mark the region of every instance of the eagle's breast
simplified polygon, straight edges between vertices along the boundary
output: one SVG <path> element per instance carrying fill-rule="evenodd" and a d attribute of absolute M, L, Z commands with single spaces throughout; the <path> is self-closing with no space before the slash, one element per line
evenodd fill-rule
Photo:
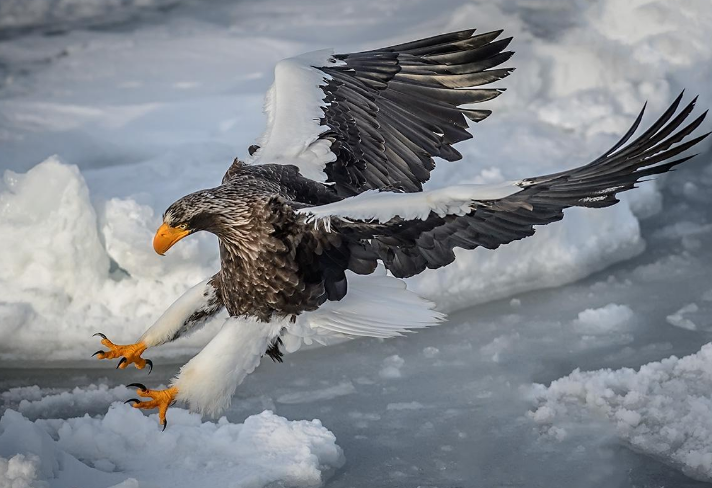
<path fill-rule="evenodd" d="M 249 204 L 249 210 L 239 225 L 220 237 L 221 277 L 223 300 L 230 316 L 253 317 L 266 322 L 275 317 L 282 318 L 296 315 L 308 310 L 315 310 L 325 299 L 324 284 L 316 262 L 311 259 L 312 236 L 304 231 L 302 220 L 281 198 L 272 195 L 254 198 Z"/>

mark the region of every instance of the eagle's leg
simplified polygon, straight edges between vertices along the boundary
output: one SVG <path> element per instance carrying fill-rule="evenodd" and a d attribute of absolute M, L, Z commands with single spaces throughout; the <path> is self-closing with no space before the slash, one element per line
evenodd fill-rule
<path fill-rule="evenodd" d="M 109 340 L 103 333 L 98 333 L 93 335 L 102 337 L 101 343 L 109 349 L 109 351 L 98 351 L 92 355 L 100 359 L 110 359 L 121 358 L 117 366 L 118 369 L 124 369 L 130 364 L 134 363 L 137 369 L 144 369 L 148 364 L 149 368 L 149 375 L 152 370 L 153 364 L 151 360 L 142 358 L 141 355 L 148 347 L 143 341 L 128 345 L 118 345 Z"/>
<path fill-rule="evenodd" d="M 175 403 L 175 399 L 178 392 L 178 388 L 174 386 L 163 390 L 151 390 L 142 384 L 137 383 L 127 385 L 137 387 L 137 394 L 142 397 L 152 399 L 147 401 L 141 401 L 138 399 L 129 399 L 124 403 L 132 403 L 133 408 L 146 409 L 151 409 L 158 408 L 159 423 L 163 426 L 163 431 L 167 426 L 166 412 L 168 408 Z"/>

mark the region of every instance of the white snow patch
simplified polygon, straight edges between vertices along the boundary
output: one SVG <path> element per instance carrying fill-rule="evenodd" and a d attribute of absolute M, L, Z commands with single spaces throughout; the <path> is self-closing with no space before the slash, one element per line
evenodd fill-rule
<path fill-rule="evenodd" d="M 254 487 L 269 485 L 311 487 L 320 485 L 328 475 L 344 463 L 343 453 L 336 444 L 334 435 L 317 421 L 289 421 L 268 411 L 247 418 L 243 424 L 231 424 L 224 417 L 216 423 L 201 421 L 199 416 L 178 408 L 169 410 L 169 427 L 164 433 L 158 428 L 156 415 L 145 416 L 137 410 L 121 404 L 112 406 L 103 418 L 80 417 L 63 420 L 39 420 L 32 422 L 16 411 L 7 410 L 0 420 L 0 455 L 10 462 L 0 460 L 0 477 L 3 469 L 19 480 L 17 486 L 47 486 L 51 488 L 73 486 L 81 479 L 82 488 L 94 488 L 114 486 L 130 487 L 139 485 L 162 486 L 202 486 L 209 484 L 217 486 Z"/>
<path fill-rule="evenodd" d="M 709 394 L 712 389 L 712 344 L 707 344 L 697 353 L 681 358 L 673 357 L 643 365 L 638 371 L 628 368 L 616 370 L 606 369 L 588 372 L 576 370 L 568 376 L 552 382 L 550 386 L 534 385 L 533 391 L 536 407 L 528 416 L 546 431 L 548 427 L 565 425 L 573 421 L 580 423 L 593 416 L 607 420 L 614 425 L 618 435 L 636 449 L 682 469 L 689 476 L 712 481 L 712 399 Z"/>
<path fill-rule="evenodd" d="M 481 347 L 480 351 L 484 356 L 489 356 L 492 361 L 496 363 L 501 362 L 501 355 L 511 350 L 520 338 L 520 333 L 513 333 L 513 334 L 498 336 L 491 342 Z"/>
<path fill-rule="evenodd" d="M 423 349 L 422 352 L 425 357 L 429 359 L 433 359 L 439 356 L 440 352 L 438 348 L 432 346 L 428 346 Z"/>
<path fill-rule="evenodd" d="M 91 203 L 88 189 L 79 169 L 51 157 L 22 176 L 6 170 L 0 190 L 0 248 L 13 251 L 0 253 L 0 318 L 5 326 L 0 329 L 0 359 L 41 357 L 46 360 L 85 357 L 100 346 L 92 334 L 100 330 L 117 342 L 135 341 L 142 333 L 182 291 L 215 272 L 214 250 L 204 251 L 201 238 L 189 244 L 167 259 L 162 259 L 151 250 L 150 239 L 160 222 L 149 207 L 138 205 L 135 201 L 114 199 L 106 203 L 100 219 Z M 187 343 L 200 344 L 205 342 L 204 335 L 195 335 Z M 122 271 L 112 270 L 111 260 Z"/>
<path fill-rule="evenodd" d="M 63 390 L 56 388 L 41 388 L 36 385 L 30 386 L 16 387 L 0 393 L 0 400 L 2 400 L 2 408 L 15 408 L 23 401 L 33 402 L 41 400 L 45 395 L 59 393 Z"/>
<path fill-rule="evenodd" d="M 0 488 L 43 488 L 48 486 L 47 483 L 37 480 L 37 472 L 40 461 L 36 455 L 30 454 L 26 456 L 22 454 L 18 454 L 8 459 L 0 457 Z"/>
<path fill-rule="evenodd" d="M 687 314 L 693 314 L 699 311 L 699 306 L 695 303 L 691 303 L 684 306 L 672 314 L 666 317 L 666 321 L 673 326 L 693 331 L 697 329 L 697 325 L 690 319 L 684 316 Z"/>
<path fill-rule="evenodd" d="M 396 355 L 392 355 L 384 359 L 382 363 L 382 367 L 379 371 L 379 376 L 384 379 L 396 379 L 401 377 L 401 369 L 405 362 L 400 356 Z"/>
<path fill-rule="evenodd" d="M 634 312 L 628 306 L 611 303 L 601 308 L 593 309 L 587 309 L 579 313 L 577 317 L 573 322 L 574 327 L 578 332 L 586 334 L 607 334 L 614 331 L 619 331 L 634 318 Z"/>

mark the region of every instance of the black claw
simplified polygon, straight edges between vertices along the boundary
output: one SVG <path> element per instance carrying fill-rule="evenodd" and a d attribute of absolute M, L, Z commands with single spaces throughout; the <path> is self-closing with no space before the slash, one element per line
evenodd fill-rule
<path fill-rule="evenodd" d="M 127 400 L 123 403 L 126 404 L 130 402 L 139 403 L 141 403 L 142 402 L 138 399 L 134 398 L 131 399 Z"/>
<path fill-rule="evenodd" d="M 99 336 L 103 338 L 103 339 L 107 339 L 107 337 L 102 333 L 96 333 L 91 337 Z"/>
<path fill-rule="evenodd" d="M 163 427 L 162 432 L 166 430 L 167 424 L 167 420 L 163 423 Z"/>
<path fill-rule="evenodd" d="M 127 359 L 124 357 L 122 357 L 116 367 L 116 369 L 120 369 L 119 368 L 123 363 L 127 362 Z"/>
<path fill-rule="evenodd" d="M 145 359 L 146 363 L 149 367 L 148 375 L 149 374 L 151 374 L 153 368 L 153 364 L 151 360 L 149 359 Z"/>
<path fill-rule="evenodd" d="M 136 387 L 141 390 L 147 391 L 148 389 L 146 386 L 140 383 L 132 383 L 126 386 L 129 387 Z"/>
<path fill-rule="evenodd" d="M 104 353 L 104 351 L 100 350 L 98 351 L 91 355 L 93 356 L 90 357 L 93 357 L 97 355 L 97 354 Z"/>

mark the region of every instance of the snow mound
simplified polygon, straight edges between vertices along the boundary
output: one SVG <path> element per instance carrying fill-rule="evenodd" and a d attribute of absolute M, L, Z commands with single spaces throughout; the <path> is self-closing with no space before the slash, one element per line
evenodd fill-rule
<path fill-rule="evenodd" d="M 0 488 L 44 488 L 48 484 L 37 481 L 37 473 L 39 462 L 39 458 L 34 455 L 25 456 L 21 454 L 18 454 L 9 459 L 0 457 Z"/>
<path fill-rule="evenodd" d="M 552 382 L 549 387 L 539 384 L 534 385 L 533 393 L 537 408 L 529 413 L 529 417 L 540 426 L 543 432 L 559 440 L 566 436 L 566 424 L 587 422 L 592 416 L 610 422 L 618 436 L 637 450 L 680 468 L 686 475 L 708 481 L 712 480 L 712 399 L 709 394 L 712 389 L 712 342 L 702 347 L 699 352 L 682 358 L 673 357 L 643 365 L 638 371 L 628 368 L 616 370 L 606 369 L 588 372 L 576 370 L 568 376 Z"/>
<path fill-rule="evenodd" d="M 577 318 L 573 322 L 575 329 L 580 332 L 588 334 L 605 334 L 622 329 L 627 323 L 633 319 L 634 315 L 633 311 L 628 306 L 611 303 L 601 308 L 595 309 L 587 309 L 579 313 Z"/>
<path fill-rule="evenodd" d="M 402 374 L 401 369 L 405 363 L 404 359 L 397 355 L 393 355 L 383 359 L 382 366 L 378 373 L 381 378 L 386 379 L 394 379 L 401 378 Z"/>
<path fill-rule="evenodd" d="M 699 311 L 699 306 L 695 303 L 691 303 L 684 306 L 672 314 L 666 317 L 666 321 L 673 326 L 693 331 L 697 329 L 697 324 L 684 315 L 688 314 L 693 314 Z"/>
<path fill-rule="evenodd" d="M 51 157 L 23 175 L 6 170 L 0 183 L 0 249 L 12 251 L 0 253 L 0 342 L 0 359 L 34 358 L 59 359 L 87 357 L 100 346 L 92 334 L 98 331 L 105 332 L 118 342 L 135 340 L 182 291 L 213 273 L 217 266 L 214 249 L 204 250 L 206 239 L 196 240 L 171 257 L 160 259 L 150 248 L 150 239 L 160 220 L 150 207 L 142 206 L 130 199 L 112 199 L 103 206 L 101 215 L 97 215 L 84 179 L 77 167 L 63 163 L 56 157 Z M 192 345 L 205 343 L 200 334 L 190 339 Z"/>
<path fill-rule="evenodd" d="M 92 418 L 87 415 L 79 418 L 30 421 L 17 411 L 7 410 L 0 420 L 0 486 L 57 488 L 75 486 L 80 483 L 82 488 L 154 486 L 192 487 L 201 486 L 261 487 L 267 485 L 304 487 L 319 486 L 332 471 L 344 464 L 343 452 L 336 444 L 334 435 L 317 421 L 289 421 L 268 411 L 247 418 L 243 424 L 231 424 L 224 417 L 216 423 L 201 422 L 200 417 L 177 407 L 169 412 L 169 428 L 164 432 L 159 431 L 156 415 L 145 416 L 137 410 L 122 404 L 114 404 L 103 418 Z M 2 485 L 4 479 L 12 479 L 14 484 Z"/>

